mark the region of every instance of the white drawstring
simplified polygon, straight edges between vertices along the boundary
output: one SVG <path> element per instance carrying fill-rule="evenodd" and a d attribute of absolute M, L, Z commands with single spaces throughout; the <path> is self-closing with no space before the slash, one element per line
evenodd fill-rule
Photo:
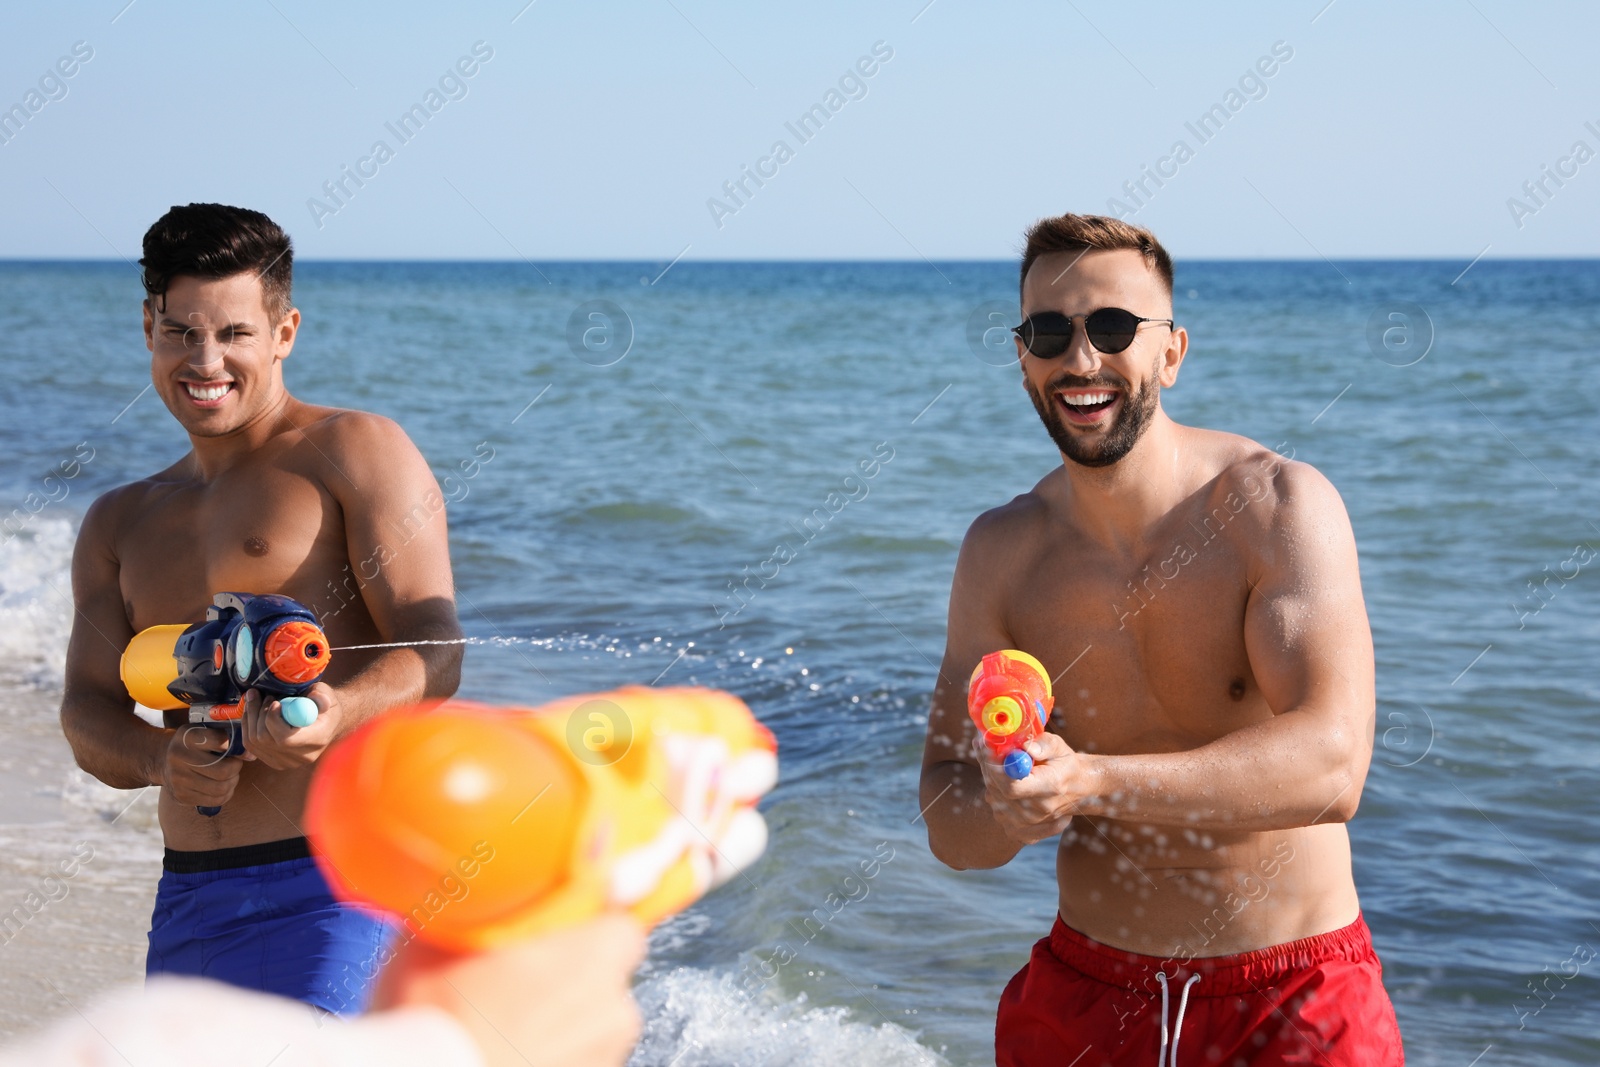
<path fill-rule="evenodd" d="M 1177 1053 L 1181 1029 L 1191 988 L 1200 981 L 1200 974 L 1191 975 L 1182 989 L 1177 1013 L 1170 1035 L 1170 1055 L 1169 1051 L 1169 1033 L 1167 1021 L 1169 1006 L 1169 995 L 1167 977 L 1164 972 L 1158 972 L 1156 977 L 1161 988 L 1162 1007 L 1161 1028 L 1161 1041 L 1158 1057 L 1157 1067 L 1177 1067 Z"/>
<path fill-rule="evenodd" d="M 1191 987 L 1200 981 L 1200 974 L 1193 974 L 1186 982 L 1181 993 L 1177 1014 L 1173 1029 L 1172 1043 L 1169 1060 L 1170 1067 L 1177 1067 L 1178 1042 L 1181 1035 L 1181 1030 Z"/>
<path fill-rule="evenodd" d="M 1167 1067 L 1167 1052 L 1169 1040 L 1169 1034 L 1167 1022 L 1168 1014 L 1168 993 L 1167 978 L 1163 970 L 1156 975 L 1161 991 L 1162 1008 L 1160 1038 L 1160 1046 L 1156 1067 Z"/>

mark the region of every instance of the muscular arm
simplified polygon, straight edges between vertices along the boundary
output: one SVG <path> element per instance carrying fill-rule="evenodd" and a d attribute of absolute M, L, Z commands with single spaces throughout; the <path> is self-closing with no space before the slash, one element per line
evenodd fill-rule
<path fill-rule="evenodd" d="M 96 501 L 83 520 L 74 551 L 72 570 L 74 620 L 68 647 L 61 724 L 79 767 L 113 788 L 131 789 L 161 783 L 172 731 L 152 726 L 133 713 L 134 704 L 120 679 L 119 658 L 133 635 L 123 602 L 112 534 L 117 497 L 108 495 Z"/>
<path fill-rule="evenodd" d="M 460 637 L 449 557 L 444 501 L 424 459 L 403 431 L 389 419 L 348 411 L 307 432 L 329 464 L 325 484 L 341 506 L 350 565 L 363 581 L 359 591 L 380 643 L 447 641 Z M 253 690 L 243 703 L 245 749 L 272 769 L 283 770 L 314 763 L 331 744 L 389 708 L 447 699 L 458 688 L 462 650 L 461 645 L 423 645 L 360 653 L 367 659 L 359 671 L 333 687 L 320 682 L 307 693 L 323 712 L 313 724 L 296 730 L 283 721 L 275 702 L 264 704 Z"/>
<path fill-rule="evenodd" d="M 460 637 L 449 554 L 445 503 L 426 461 L 398 425 L 380 417 L 352 413 L 341 418 L 354 424 L 338 428 L 335 461 L 341 470 L 330 478 L 329 487 L 343 509 L 349 559 L 365 580 L 360 595 L 384 642 L 450 640 Z M 337 688 L 342 708 L 341 735 L 388 708 L 450 697 L 458 687 L 463 650 L 459 644 L 384 649 L 366 667 Z"/>
<path fill-rule="evenodd" d="M 1014 783 L 989 766 L 983 768 L 990 792 L 1011 799 L 1018 817 L 1010 832 L 1035 841 L 1062 831 L 1074 814 L 1098 815 L 1150 824 L 1239 831 L 1267 831 L 1349 820 L 1355 813 L 1370 761 L 1375 715 L 1373 651 L 1360 584 L 1354 540 L 1342 503 L 1333 487 L 1315 469 L 1294 463 L 1276 478 L 1277 498 L 1270 523 L 1260 534 L 1244 622 L 1246 650 L 1253 673 L 1273 716 L 1189 751 L 1142 755 L 1076 754 L 1055 734 L 1029 744 L 1040 760 L 1030 778 Z"/>
<path fill-rule="evenodd" d="M 1279 503 L 1266 537 L 1245 615 L 1245 645 L 1253 673 L 1274 716 L 1191 751 L 1157 755 L 1087 757 L 1093 773 L 1095 798 L 1081 811 L 1160 824 L 1257 831 L 1348 821 L 1356 811 L 1370 762 L 1375 718 L 1374 665 L 1371 635 L 1360 584 L 1355 541 L 1337 490 L 1311 467 L 1292 463 L 1277 476 Z"/>
<path fill-rule="evenodd" d="M 966 713 L 966 682 L 984 654 L 1013 646 L 999 614 L 1000 597 L 993 584 L 1003 562 L 995 557 L 1004 550 L 1000 539 L 993 536 L 994 517 L 982 515 L 969 530 L 959 555 L 950 598 L 946 648 L 932 698 L 919 789 L 930 849 L 939 860 L 956 869 L 993 868 L 1007 863 L 1023 846 L 1005 833 L 985 799 L 985 781 L 972 747 L 976 732 Z"/>

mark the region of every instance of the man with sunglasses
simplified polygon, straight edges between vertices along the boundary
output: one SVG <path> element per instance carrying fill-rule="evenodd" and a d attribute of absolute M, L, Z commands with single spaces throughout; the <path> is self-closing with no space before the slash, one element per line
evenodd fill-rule
<path fill-rule="evenodd" d="M 1236 435 L 1175 424 L 1161 408 L 1160 391 L 1175 385 L 1189 338 L 1172 317 L 1172 259 L 1148 230 L 1111 218 L 1069 215 L 1039 221 L 1028 233 L 1021 268 L 1022 324 L 1015 330 L 1023 385 L 1064 461 L 1028 492 L 976 519 L 962 546 L 952 587 L 946 651 L 932 701 L 920 786 L 931 850 L 954 869 L 1001 867 L 1026 845 L 1057 838 L 1058 919 L 1004 992 L 997 1017 L 997 1061 L 1000 1065 L 1161 1063 L 1401 1065 L 1401 1040 L 1353 884 L 1346 822 L 1355 813 L 1371 756 L 1375 711 L 1373 654 L 1350 525 L 1336 490 L 1317 472 Z M 1049 730 L 1026 746 L 1035 763 L 1028 776 L 1014 780 L 978 739 L 967 715 L 965 684 L 984 654 L 1014 647 L 1038 657 L 1056 684 Z"/>

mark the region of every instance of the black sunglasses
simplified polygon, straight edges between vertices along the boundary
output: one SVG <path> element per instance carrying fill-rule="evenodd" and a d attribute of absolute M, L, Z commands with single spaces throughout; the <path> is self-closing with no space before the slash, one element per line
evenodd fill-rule
<path fill-rule="evenodd" d="M 1174 320 L 1140 317 L 1124 309 L 1107 307 L 1089 313 L 1084 319 L 1084 328 L 1090 344 L 1103 355 L 1119 353 L 1131 346 L 1140 325 L 1153 322 L 1174 326 Z M 1012 330 L 1022 341 L 1026 349 L 1037 358 L 1053 359 L 1062 355 L 1071 344 L 1074 334 L 1074 323 L 1070 317 L 1054 312 L 1042 312 L 1031 316 Z"/>

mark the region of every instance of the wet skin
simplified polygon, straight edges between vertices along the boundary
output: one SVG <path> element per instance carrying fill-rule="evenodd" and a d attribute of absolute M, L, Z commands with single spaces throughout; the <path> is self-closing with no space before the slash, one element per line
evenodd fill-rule
<path fill-rule="evenodd" d="M 1370 760 L 1374 722 L 1373 656 L 1352 531 L 1337 492 L 1318 472 L 1239 436 L 1177 425 L 1158 406 L 1132 448 L 1112 463 L 1093 466 L 1128 405 L 1176 382 L 1189 340 L 1183 328 L 1148 323 L 1124 353 L 1098 354 L 1083 338 L 1082 315 L 1108 305 L 1157 319 L 1172 316 L 1170 294 L 1136 251 L 1043 255 L 1023 285 L 1024 314 L 1059 311 L 1080 327 L 1064 356 L 1044 361 L 1018 347 L 1024 384 L 1053 433 L 1067 435 L 1062 464 L 1028 492 L 976 519 L 962 547 L 952 587 L 946 651 L 933 697 L 920 784 L 931 848 L 954 868 L 1001 866 L 1027 844 L 1058 838 L 1059 914 L 1067 924 L 1102 942 L 1159 957 L 1217 956 L 1279 944 L 1346 926 L 1359 914 L 1344 823 L 1355 813 Z M 981 743 L 965 712 L 965 684 L 982 655 L 1004 647 L 1032 652 L 1056 680 L 1056 714 L 1033 752 L 1039 762 L 1028 779 L 1011 781 Z M 1113 391 L 1110 405 L 1085 417 L 1067 401 Z"/>

